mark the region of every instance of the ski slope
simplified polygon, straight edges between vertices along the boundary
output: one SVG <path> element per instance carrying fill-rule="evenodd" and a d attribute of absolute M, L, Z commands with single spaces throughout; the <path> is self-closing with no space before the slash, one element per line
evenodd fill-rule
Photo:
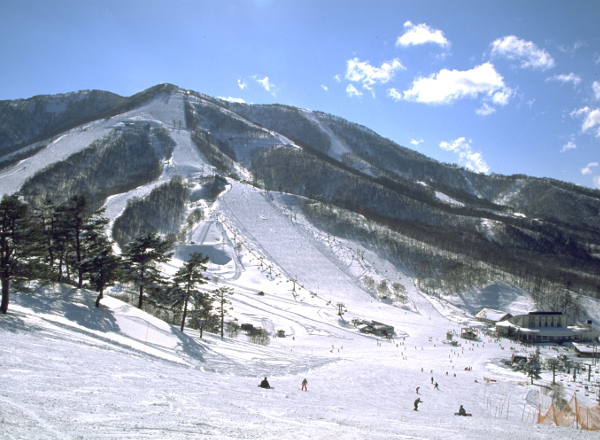
<path fill-rule="evenodd" d="M 532 424 L 535 411 L 541 400 L 540 387 L 529 385 L 526 377 L 502 368 L 497 360 L 509 355 L 509 341 L 462 342 L 457 348 L 441 343 L 444 331 L 458 326 L 439 313 L 414 319 L 407 311 L 394 339 L 389 341 L 362 334 L 322 308 L 274 295 L 259 296 L 250 289 L 238 289 L 232 298 L 237 316 L 243 319 L 252 314 L 290 329 L 286 338 L 273 337 L 270 346 L 252 345 L 243 334 L 233 339 L 209 334 L 200 339 L 197 331 L 178 329 L 118 300 L 106 297 L 100 309 L 94 308 L 95 293 L 60 285 L 37 288 L 35 295 L 13 294 L 10 313 L 0 319 L 2 336 L 0 386 L 1 438 L 54 439 L 154 438 L 159 439 L 210 438 L 223 439 L 328 439 L 341 436 L 350 439 L 492 439 L 497 438 L 532 439 L 597 438 L 595 433 Z M 473 418 L 459 418 L 452 415 L 462 403 Z M 267 375 L 274 390 L 263 390 L 256 386 Z M 300 391 L 301 379 L 308 378 L 308 392 Z M 417 413 L 411 404 L 418 396 L 422 400 Z M 439 391 L 432 388 L 431 377 L 439 384 Z"/>
<path fill-rule="evenodd" d="M 421 292 L 409 272 L 350 238 L 342 239 L 314 228 L 303 216 L 294 198 L 277 192 L 267 192 L 229 178 L 227 190 L 205 210 L 205 218 L 189 229 L 185 242 L 178 244 L 172 260 L 161 269 L 172 275 L 194 251 L 209 255 L 207 291 L 223 286 L 233 287 L 231 319 L 263 328 L 272 336 L 269 346 L 255 345 L 243 333 L 234 338 L 205 333 L 201 340 L 197 330 L 178 331 L 180 323 L 166 323 L 108 295 L 95 309 L 96 293 L 59 284 L 35 287 L 34 295 L 12 292 L 8 315 L 0 316 L 0 438 L 15 439 L 332 439 L 535 439 L 596 438 L 598 434 L 533 424 L 539 406 L 547 407 L 550 399 L 544 394 L 552 374 L 547 372 L 532 386 L 523 374 L 514 372 L 501 363 L 515 352 L 526 355 L 535 349 L 483 336 L 478 342 L 460 341 L 458 347 L 442 343 L 449 331 L 456 335 L 465 326 L 483 327 L 472 316 L 486 306 L 517 314 L 535 308 L 527 293 L 506 285 L 494 284 L 470 293 L 433 298 Z M 148 124 L 167 128 L 177 145 L 159 180 L 107 199 L 106 214 L 113 222 L 131 197 L 142 197 L 177 174 L 196 181 L 216 173 L 194 145 L 185 126 L 184 93 L 180 90 L 159 96 L 133 111 L 79 128 L 77 138 L 69 131 L 40 153 L 0 173 L 0 188 L 9 194 L 19 188 L 27 177 L 57 159 L 75 153 L 122 124 Z M 575 391 L 583 405 L 594 406 L 600 375 L 596 366 L 590 380 L 558 375 L 568 397 Z M 364 277 L 403 284 L 408 297 L 406 304 L 390 304 L 365 287 Z M 391 341 L 358 332 L 351 318 L 373 320 L 394 326 L 395 334 Z M 284 137 L 256 138 L 248 149 L 276 143 L 293 145 Z M 597 300 L 586 299 L 586 308 L 594 319 L 600 316 Z M 332 153 L 340 157 L 347 151 L 340 141 L 332 138 Z M 274 389 L 265 391 L 256 386 L 266 375 Z M 460 405 L 474 416 L 470 418 L 453 417 Z M 543 347 L 542 357 L 557 356 L 557 349 Z M 308 379 L 308 392 L 299 390 L 303 378 Z M 418 411 L 413 411 L 413 400 L 423 399 Z M 347 312 L 338 315 L 340 303 Z"/>

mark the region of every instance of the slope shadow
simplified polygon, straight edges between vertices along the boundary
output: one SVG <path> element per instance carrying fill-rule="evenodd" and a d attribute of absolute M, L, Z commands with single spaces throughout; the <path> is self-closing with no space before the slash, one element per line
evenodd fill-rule
<path fill-rule="evenodd" d="M 34 314 L 44 315 L 42 314 L 61 316 L 77 324 L 90 330 L 104 330 L 118 333 L 120 329 L 114 316 L 113 312 L 105 308 L 95 308 L 95 296 L 74 287 L 59 284 L 54 286 L 57 290 L 56 295 L 52 292 L 46 289 L 37 289 L 33 296 L 22 294 L 18 294 L 14 295 L 14 303 L 31 310 Z"/>
<path fill-rule="evenodd" d="M 191 358 L 203 363 L 205 362 L 205 356 L 207 349 L 193 338 L 182 332 L 178 329 L 173 326 L 171 328 L 171 333 L 181 341 L 178 345 L 182 350 L 185 355 L 189 358 Z"/>

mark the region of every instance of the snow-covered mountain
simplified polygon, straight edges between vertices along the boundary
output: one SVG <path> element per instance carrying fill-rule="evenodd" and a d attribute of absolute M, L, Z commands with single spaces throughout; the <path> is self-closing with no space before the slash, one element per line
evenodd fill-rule
<path fill-rule="evenodd" d="M 400 273 L 413 275 L 422 289 L 435 294 L 464 293 L 483 288 L 491 282 L 505 282 L 532 293 L 539 307 L 563 308 L 574 320 L 588 319 L 571 298 L 581 295 L 598 297 L 600 230 L 600 192 L 553 180 L 519 176 L 483 175 L 438 162 L 383 138 L 368 129 L 327 114 L 278 105 L 261 106 L 232 103 L 164 83 L 126 99 L 107 92 L 91 91 L 0 102 L 0 193 L 17 193 L 34 206 L 48 198 L 60 203 L 75 194 L 85 194 L 95 207 L 104 205 L 111 220 L 110 234 L 121 245 L 140 232 L 157 231 L 184 245 L 207 220 L 220 222 L 238 233 L 240 242 L 252 242 L 267 259 L 269 237 L 251 235 L 256 210 L 247 212 L 247 203 L 230 202 L 245 192 L 294 224 L 291 232 L 304 228 L 308 233 L 348 240 L 348 252 L 355 252 L 357 265 L 366 251 L 379 255 Z M 358 289 L 395 302 L 402 291 L 395 292 L 388 288 L 402 279 L 400 275 L 376 276 L 374 282 L 386 281 L 388 290 L 369 288 L 370 279 L 355 273 L 352 282 Z M 335 242 L 311 246 L 342 272 L 349 272 L 335 255 Z M 294 277 L 293 258 L 283 270 Z M 271 226 L 272 234 L 283 234 Z M 271 220 L 258 216 L 267 225 Z"/>
<path fill-rule="evenodd" d="M 140 232 L 157 231 L 173 240 L 174 256 L 162 271 L 173 274 L 193 251 L 208 255 L 209 289 L 225 285 L 233 288 L 231 319 L 265 329 L 271 339 L 268 346 L 253 344 L 244 334 L 224 338 L 174 326 L 118 300 L 129 294 L 116 288 L 95 308 L 95 293 L 65 285 L 31 283 L 32 293 L 12 291 L 9 313 L 0 318 L 0 438 L 107 438 L 328 439 L 340 436 L 349 439 L 538 439 L 591 438 L 596 434 L 533 424 L 538 409 L 550 406 L 545 390 L 553 373 L 546 371 L 535 385 L 501 363 L 513 353 L 530 354 L 535 349 L 486 336 L 454 346 L 441 342 L 469 325 L 485 330 L 473 317 L 483 306 L 517 314 L 544 307 L 564 309 L 573 320 L 591 319 L 600 324 L 597 296 L 598 192 L 559 182 L 520 176 L 483 176 L 437 162 L 395 144 L 366 129 L 330 115 L 287 107 L 234 104 L 169 85 L 161 85 L 129 98 L 94 91 L 0 103 L 0 193 L 18 194 L 34 205 L 49 197 L 60 203 L 75 194 L 84 194 L 111 219 L 107 233 L 121 245 Z M 596 404 L 598 369 L 591 369 L 591 381 L 558 374 L 568 399 L 574 392 L 586 407 Z M 360 332 L 353 319 L 393 325 L 392 340 Z M 473 418 L 453 417 L 462 403 Z M 544 359 L 556 355 L 558 348 L 549 346 L 542 349 Z M 256 388 L 267 375 L 274 390 Z M 301 379 L 308 378 L 308 392 L 300 391 Z M 417 396 L 423 400 L 418 412 L 412 409 Z"/>

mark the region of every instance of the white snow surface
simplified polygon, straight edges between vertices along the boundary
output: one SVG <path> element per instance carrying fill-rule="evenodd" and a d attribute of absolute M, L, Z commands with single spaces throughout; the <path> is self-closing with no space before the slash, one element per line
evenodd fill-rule
<path fill-rule="evenodd" d="M 301 302 L 282 292 L 258 296 L 253 288 L 262 272 L 248 266 L 248 288 L 237 287 L 232 299 L 240 322 L 258 321 L 266 329 L 286 329 L 286 338 L 273 337 L 270 346 L 254 345 L 243 334 L 233 339 L 206 333 L 201 340 L 197 331 L 179 329 L 118 300 L 106 296 L 100 308 L 94 308 L 95 293 L 59 284 L 38 288 L 33 296 L 13 293 L 9 314 L 0 318 L 2 338 L 0 380 L 0 438 L 53 439 L 150 439 L 328 439 L 340 436 L 350 439 L 534 439 L 597 438 L 595 433 L 532 424 L 538 403 L 546 401 L 539 385 L 530 385 L 527 378 L 504 368 L 497 360 L 509 357 L 512 349 L 532 351 L 505 341 L 484 340 L 473 343 L 462 340 L 457 348 L 441 343 L 447 330 L 459 331 L 455 315 L 439 313 L 445 306 L 424 296 L 417 300 L 422 314 L 406 312 L 390 306 L 365 304 L 365 314 L 396 326 L 397 337 L 390 341 L 358 333 L 352 325 L 339 319 L 334 310 L 316 300 Z M 453 416 L 461 403 L 473 417 L 461 418 Z M 266 390 L 256 387 L 266 375 L 274 389 Z M 308 391 L 300 391 L 301 379 L 308 378 Z M 413 399 L 422 399 L 418 412 L 413 410 Z M 581 392 L 579 398 L 591 406 L 593 402 Z M 583 388 L 577 383 L 569 384 L 567 391 Z M 430 378 L 440 385 L 435 391 Z"/>
<path fill-rule="evenodd" d="M 532 386 L 528 378 L 507 368 L 500 360 L 509 359 L 513 352 L 530 353 L 535 349 L 485 336 L 474 342 L 459 339 L 459 347 L 442 343 L 448 331 L 459 334 L 462 326 L 483 326 L 472 317 L 484 307 L 520 314 L 535 309 L 529 294 L 507 285 L 495 284 L 460 296 L 448 291 L 438 299 L 421 293 L 410 273 L 374 250 L 314 228 L 303 215 L 293 197 L 232 181 L 227 191 L 205 211 L 207 217 L 193 226 L 163 271 L 172 275 L 193 251 L 209 255 L 207 291 L 222 286 L 233 287 L 231 319 L 261 327 L 271 335 L 270 346 L 254 345 L 243 333 L 232 339 L 190 329 L 179 331 L 179 323 L 164 322 L 114 298 L 104 297 L 99 308 L 94 307 L 96 293 L 63 285 L 36 286 L 34 295 L 12 292 L 8 315 L 0 315 L 0 439 L 334 439 L 535 439 L 596 438 L 598 434 L 533 424 L 539 404 L 547 408 L 550 400 L 543 394 L 552 374 L 547 372 Z M 108 199 L 106 215 L 114 221 L 132 196 L 141 197 L 176 175 L 198 179 L 215 173 L 190 140 L 190 132 L 184 128 L 183 91 L 160 95 L 139 109 L 68 132 L 43 151 L 0 173 L 0 186 L 5 193 L 18 189 L 26 178 L 53 161 L 78 151 L 120 124 L 139 123 L 166 127 L 177 144 L 160 180 Z M 409 300 L 403 304 L 382 301 L 362 284 L 365 278 L 403 284 Z M 569 397 L 574 391 L 585 405 L 594 406 L 599 374 L 594 370 L 591 382 L 559 376 Z M 351 323 L 353 317 L 394 325 L 395 335 L 390 341 L 360 333 Z M 594 320 L 600 319 L 598 302 L 590 299 L 584 304 Z M 266 375 L 274 389 L 266 390 L 256 387 Z M 543 347 L 542 357 L 557 356 L 556 347 Z M 454 417 L 461 403 L 473 417 Z M 333 144 L 335 154 L 344 154 L 343 144 Z M 308 379 L 308 392 L 299 390 L 303 378 Z M 412 409 L 416 397 L 423 399 L 417 412 Z M 348 311 L 341 318 L 338 314 L 338 303 Z M 277 337 L 277 330 L 284 330 L 286 337 Z M 433 389 L 432 380 L 439 383 L 439 390 Z"/>

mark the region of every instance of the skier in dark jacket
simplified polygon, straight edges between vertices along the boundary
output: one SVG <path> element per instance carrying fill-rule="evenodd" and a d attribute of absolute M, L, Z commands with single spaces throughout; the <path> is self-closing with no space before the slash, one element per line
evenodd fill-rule
<path fill-rule="evenodd" d="M 265 377 L 263 381 L 262 380 L 259 386 L 262 388 L 269 389 L 271 388 L 269 383 L 266 377 Z"/>
<path fill-rule="evenodd" d="M 417 411 L 418 411 L 418 407 L 419 403 L 421 403 L 422 402 L 420 398 L 417 398 L 414 402 L 414 410 Z"/>
<path fill-rule="evenodd" d="M 462 416 L 466 416 L 466 411 L 463 407 L 463 405 L 460 405 L 459 412 L 458 410 L 458 415 Z"/>

